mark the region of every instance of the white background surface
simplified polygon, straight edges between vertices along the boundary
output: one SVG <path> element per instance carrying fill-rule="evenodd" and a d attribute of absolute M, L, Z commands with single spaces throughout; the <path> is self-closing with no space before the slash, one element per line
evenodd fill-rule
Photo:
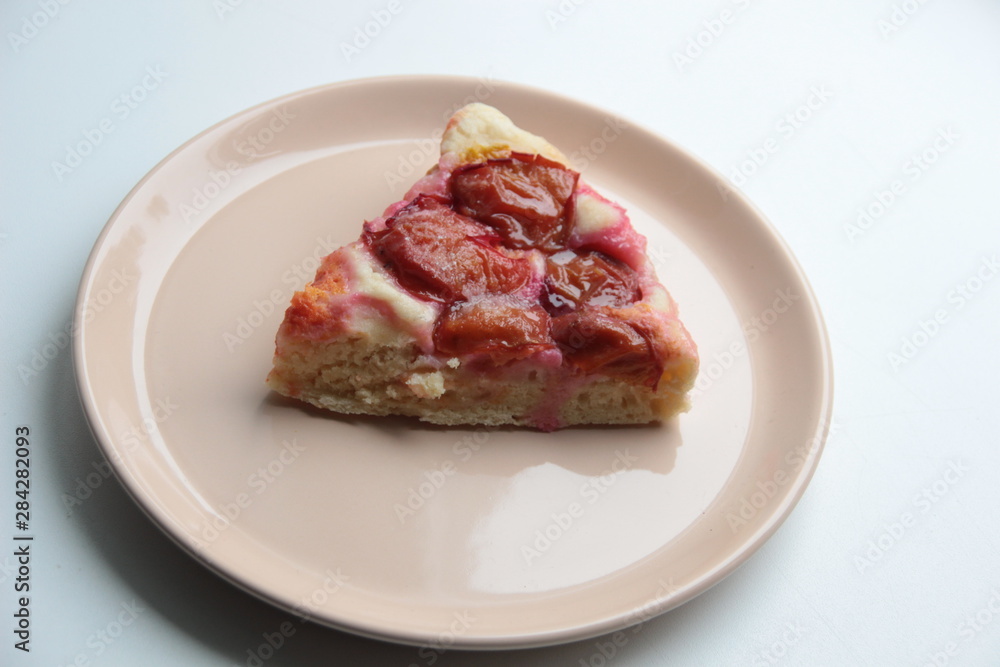
<path fill-rule="evenodd" d="M 698 599 L 646 625 L 615 650 L 607 637 L 554 648 L 491 654 L 422 652 L 301 625 L 266 665 L 739 665 L 991 665 L 1000 663 L 1000 464 L 996 342 L 1000 328 L 1000 204 L 996 197 L 1000 155 L 1000 6 L 987 0 L 811 3 L 745 2 L 678 3 L 546 2 L 406 2 L 357 54 L 343 49 L 387 2 L 325 3 L 300 2 L 73 3 L 8 1 L 0 12 L 0 165 L 0 280 L 3 364 L 0 433 L 4 463 L 0 571 L 2 665 L 241 665 L 289 616 L 231 587 L 180 551 L 145 518 L 114 479 L 103 481 L 81 505 L 63 503 L 101 458 L 79 408 L 68 347 L 62 346 L 84 260 L 106 220 L 134 184 L 170 151 L 205 128 L 248 106 L 296 90 L 335 81 L 390 74 L 442 73 L 510 80 L 560 92 L 654 129 L 736 180 L 789 243 L 813 284 L 829 326 L 836 371 L 835 429 L 813 482 L 790 519 L 746 565 Z M 21 424 L 32 429 L 32 653 L 13 650 L 13 429 Z M 57 174 L 52 165 L 107 118 L 99 145 L 69 172 Z M 159 73 L 134 109 L 114 102 L 142 83 L 150 70 Z M 50 356 L 36 374 L 24 373 L 48 343 Z M 110 641 L 126 605 L 135 619 Z M 872 220 L 851 228 L 866 207 Z"/>

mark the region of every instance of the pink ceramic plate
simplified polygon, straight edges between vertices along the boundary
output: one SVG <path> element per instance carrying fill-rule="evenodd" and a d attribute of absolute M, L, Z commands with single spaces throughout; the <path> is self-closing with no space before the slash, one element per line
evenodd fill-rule
<path fill-rule="evenodd" d="M 606 112 L 535 88 L 455 77 L 398 77 L 342 83 L 296 93 L 240 113 L 191 140 L 151 171 L 118 208 L 95 245 L 79 290 L 75 364 L 85 409 L 96 437 L 128 491 L 165 532 L 218 573 L 268 601 L 343 630 L 400 642 L 480 648 L 526 647 L 576 640 L 619 629 L 681 604 L 719 581 L 761 546 L 794 507 L 816 466 L 827 429 L 832 393 L 830 354 L 819 310 L 800 268 L 773 230 L 744 199 L 720 186 L 717 174 L 669 142 Z M 435 161 L 441 128 L 457 105 L 478 99 L 498 107 L 517 123 L 562 148 L 597 188 L 626 205 L 700 350 L 703 364 L 691 412 L 661 427 L 570 429 L 550 434 L 524 430 L 443 429 L 404 419 L 355 419 L 319 413 L 270 394 L 263 383 L 273 353 L 273 337 L 292 292 L 311 278 L 319 257 L 356 238 L 363 220 L 377 215 Z"/>

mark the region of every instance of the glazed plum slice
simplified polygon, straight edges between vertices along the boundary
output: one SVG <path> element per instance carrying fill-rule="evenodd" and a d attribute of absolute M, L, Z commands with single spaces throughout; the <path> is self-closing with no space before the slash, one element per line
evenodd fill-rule
<path fill-rule="evenodd" d="M 572 197 L 579 174 L 541 156 L 512 153 L 510 158 L 496 159 L 459 168 L 452 176 L 451 191 L 457 211 L 495 228 L 503 238 L 506 245 L 513 248 L 535 248 L 551 252 L 564 248 L 572 215 Z"/>
<path fill-rule="evenodd" d="M 553 315 L 562 315 L 585 306 L 603 307 L 617 307 L 633 303 L 639 296 L 638 278 L 634 270 L 625 264 L 602 253 L 594 251 L 577 251 L 567 250 L 547 257 L 545 287 L 542 299 L 543 306 Z"/>
<path fill-rule="evenodd" d="M 447 302 L 465 300 L 487 294 L 514 293 L 528 283 L 532 276 L 531 265 L 525 258 L 514 256 L 499 244 L 499 237 L 494 230 L 451 210 L 448 206 L 429 196 L 421 196 L 387 220 L 385 229 L 367 233 L 367 240 L 375 257 L 394 272 L 401 285 L 412 292 Z"/>
<path fill-rule="evenodd" d="M 489 296 L 470 302 L 459 302 L 452 305 L 439 319 L 434 335 L 436 349 L 445 355 L 462 356 L 479 353 L 488 354 L 494 363 L 502 364 L 515 359 L 522 358 L 545 349 L 555 349 L 549 333 L 549 316 L 539 304 L 534 304 L 504 296 Z"/>
<path fill-rule="evenodd" d="M 628 322 L 601 311 L 588 309 L 555 317 L 552 321 L 552 336 L 563 354 L 566 362 L 588 374 L 596 373 L 631 380 L 655 388 L 663 369 L 662 362 L 650 341 L 648 333 Z"/>

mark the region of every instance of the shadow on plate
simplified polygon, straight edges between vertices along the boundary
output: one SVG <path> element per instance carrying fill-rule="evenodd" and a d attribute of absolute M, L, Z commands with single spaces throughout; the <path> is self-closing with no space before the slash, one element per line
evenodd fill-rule
<path fill-rule="evenodd" d="M 676 462 L 677 452 L 683 441 L 677 417 L 660 424 L 636 425 L 574 426 L 548 434 L 525 426 L 446 426 L 427 423 L 414 417 L 390 416 L 347 415 L 321 409 L 306 403 L 269 392 L 262 399 L 258 410 L 278 422 L 305 419 L 329 422 L 331 427 L 356 429 L 359 433 L 355 438 L 372 444 L 376 440 L 363 436 L 365 432 L 378 432 L 378 443 L 388 442 L 403 448 L 432 447 L 436 450 L 430 458 L 447 461 L 461 447 L 468 447 L 470 437 L 475 440 L 477 456 L 461 457 L 463 473 L 513 476 L 527 467 L 553 463 L 582 476 L 605 476 L 619 449 L 627 449 L 633 457 L 629 468 L 665 475 L 672 471 Z"/>

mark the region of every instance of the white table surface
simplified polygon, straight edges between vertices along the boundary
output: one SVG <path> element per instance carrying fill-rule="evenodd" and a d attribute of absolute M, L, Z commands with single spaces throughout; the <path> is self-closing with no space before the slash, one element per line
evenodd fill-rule
<path fill-rule="evenodd" d="M 330 82 L 391 74 L 440 73 L 497 78 L 552 90 L 607 109 L 662 134 L 734 179 L 783 235 L 811 280 L 829 327 L 836 374 L 835 429 L 808 491 L 785 524 L 745 565 L 705 594 L 648 624 L 618 647 L 607 637 L 558 647 L 503 653 L 431 653 L 301 625 L 264 664 L 271 665 L 991 665 L 1000 664 L 1000 420 L 998 413 L 1000 306 L 1000 5 L 990 0 L 678 3 L 587 1 L 506 2 L 202 0 L 177 3 L 15 0 L 0 8 L 0 189 L 1 455 L 3 460 L 0 589 L 4 665 L 255 665 L 254 650 L 290 616 L 238 590 L 202 567 L 158 531 L 112 478 L 99 484 L 85 504 L 68 508 L 64 500 L 102 459 L 80 409 L 63 332 L 70 320 L 80 274 L 95 239 L 117 204 L 146 172 L 182 142 L 235 112 L 282 94 Z M 14 465 L 15 427 L 30 426 L 32 447 L 31 652 L 15 650 Z M 393 9 L 392 20 L 354 54 L 345 48 L 376 12 Z M 70 170 L 59 168 L 68 148 L 103 126 L 95 149 Z M 43 351 L 48 357 L 34 375 L 23 372 Z"/>

